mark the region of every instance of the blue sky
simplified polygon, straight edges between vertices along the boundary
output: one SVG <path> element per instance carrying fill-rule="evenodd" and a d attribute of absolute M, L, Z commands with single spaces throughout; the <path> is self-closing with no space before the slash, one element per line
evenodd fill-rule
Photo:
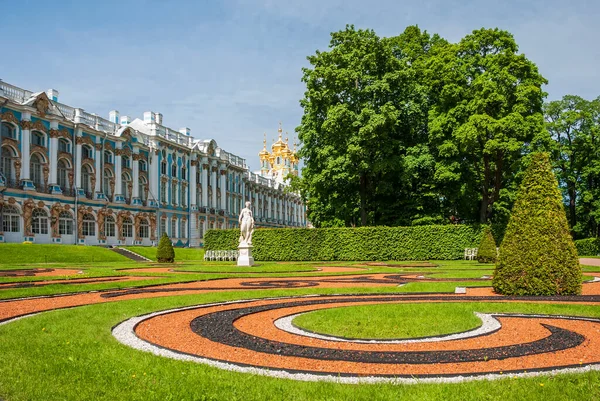
<path fill-rule="evenodd" d="M 330 32 L 343 29 L 346 24 L 373 29 L 381 36 L 391 36 L 402 32 L 406 26 L 416 24 L 451 41 L 457 41 L 473 30 L 482 27 L 498 27 L 514 34 L 521 51 L 537 64 L 550 84 L 545 88 L 551 100 L 573 93 L 589 99 L 600 97 L 600 2 L 595 0 L 495 1 L 423 0 L 419 1 L 371 0 L 288 0 L 158 1 L 139 0 L 103 1 L 56 1 L 0 0 L 4 4 L 0 24 L 0 38 L 3 44 L 0 66 L 0 79 L 33 91 L 58 89 L 61 102 L 107 117 L 110 110 L 117 109 L 123 115 L 141 118 L 143 111 L 162 112 L 165 125 L 174 128 L 189 127 L 197 139 L 213 138 L 223 148 L 245 158 L 252 169 L 259 168 L 257 152 L 262 148 L 263 132 L 267 132 L 270 142 L 276 135 L 279 120 L 291 138 L 303 112 L 298 104 L 304 93 L 300 69 L 307 65 L 306 56 L 327 48 Z"/>

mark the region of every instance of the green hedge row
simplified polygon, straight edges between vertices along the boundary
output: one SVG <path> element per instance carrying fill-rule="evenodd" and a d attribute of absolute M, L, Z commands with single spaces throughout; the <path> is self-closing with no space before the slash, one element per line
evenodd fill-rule
<path fill-rule="evenodd" d="M 600 255 L 600 238 L 588 238 L 586 239 L 582 239 L 574 241 L 579 256 L 595 256 Z"/>
<path fill-rule="evenodd" d="M 441 225 L 437 226 L 391 227 L 381 227 L 298 229 L 257 229 L 253 235 L 253 255 L 256 261 L 337 261 L 414 260 L 444 260 L 461 259 L 464 255 L 464 249 L 477 247 L 481 237 L 481 227 L 461 225 Z M 230 230 L 210 230 L 205 234 L 205 250 L 228 250 L 237 249 L 240 232 L 235 228 Z"/>

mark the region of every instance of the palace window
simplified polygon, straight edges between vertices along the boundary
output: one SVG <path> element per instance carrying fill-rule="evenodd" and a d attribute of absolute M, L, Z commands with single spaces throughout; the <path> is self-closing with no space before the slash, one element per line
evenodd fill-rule
<path fill-rule="evenodd" d="M 122 231 L 122 236 L 126 238 L 130 238 L 133 237 L 133 226 L 132 219 L 124 216 L 123 220 Z"/>
<path fill-rule="evenodd" d="M 129 189 L 132 184 L 132 180 L 128 173 L 124 173 L 122 174 L 121 187 L 121 192 L 126 199 L 130 199 L 131 198 L 131 194 L 129 190 Z"/>
<path fill-rule="evenodd" d="M 112 164 L 113 162 L 113 156 L 111 152 L 109 151 L 104 151 L 104 163 L 107 163 Z"/>
<path fill-rule="evenodd" d="M 47 213 L 44 209 L 36 208 L 32 214 L 32 225 L 31 229 L 34 234 L 48 234 L 48 217 Z"/>
<path fill-rule="evenodd" d="M 32 131 L 31 142 L 34 145 L 42 146 L 45 146 L 45 138 L 44 134 L 36 131 L 34 131 L 33 133 Z"/>
<path fill-rule="evenodd" d="M 160 221 L 160 231 L 159 235 L 162 235 L 162 233 L 166 233 L 166 218 L 162 218 Z"/>
<path fill-rule="evenodd" d="M 202 220 L 199 220 L 198 227 L 199 238 L 202 239 L 203 239 L 204 233 L 204 225 Z"/>
<path fill-rule="evenodd" d="M 145 178 L 141 177 L 139 181 L 139 185 L 138 189 L 139 193 L 139 197 L 142 202 L 145 202 L 147 197 L 145 189 L 146 182 Z"/>
<path fill-rule="evenodd" d="M 61 188 L 65 192 L 68 188 L 68 172 L 69 170 L 66 161 L 63 159 L 59 159 L 57 163 L 57 183 Z"/>
<path fill-rule="evenodd" d="M 65 152 L 70 153 L 71 151 L 70 146 L 70 142 L 67 140 L 63 138 L 60 138 L 58 142 L 58 151 L 61 152 Z"/>
<path fill-rule="evenodd" d="M 138 231 L 138 236 L 141 238 L 149 238 L 149 224 L 147 219 L 141 219 Z"/>
<path fill-rule="evenodd" d="M 177 205 L 177 183 L 173 183 L 172 186 L 171 194 L 172 202 L 173 205 Z"/>
<path fill-rule="evenodd" d="M 130 168 L 131 166 L 130 158 L 126 156 L 123 156 L 121 160 L 122 169 L 123 168 Z"/>
<path fill-rule="evenodd" d="M 73 233 L 73 219 L 71 213 L 66 211 L 64 211 L 59 214 L 59 234 L 62 235 L 72 235 Z"/>
<path fill-rule="evenodd" d="M 91 147 L 85 145 L 83 146 L 82 147 L 82 159 L 91 158 L 92 158 L 93 152 L 91 148 Z"/>
<path fill-rule="evenodd" d="M 182 167 L 181 170 L 181 178 L 182 180 L 186 180 L 187 176 L 186 167 Z"/>
<path fill-rule="evenodd" d="M 167 173 L 167 164 L 165 160 L 164 159 L 161 163 L 161 173 L 162 175 L 166 175 Z"/>
<path fill-rule="evenodd" d="M 143 160 L 139 160 L 139 170 L 144 172 L 147 171 L 147 163 Z"/>
<path fill-rule="evenodd" d="M 94 236 L 95 234 L 95 220 L 93 215 L 89 213 L 87 213 L 83 215 L 82 233 L 82 235 L 87 236 Z"/>
<path fill-rule="evenodd" d="M 112 195 L 111 187 L 110 183 L 113 176 L 112 170 L 108 169 L 104 169 L 103 186 L 103 192 L 107 198 L 111 198 L 113 194 Z"/>
<path fill-rule="evenodd" d="M 171 167 L 171 176 L 173 177 L 177 177 L 177 168 L 176 163 L 173 163 Z"/>
<path fill-rule="evenodd" d="M 177 222 L 176 218 L 172 218 L 171 221 L 171 237 L 173 238 L 177 238 Z"/>
<path fill-rule="evenodd" d="M 13 153 L 9 147 L 2 147 L 0 154 L 0 172 L 4 177 L 5 179 L 10 180 L 14 177 L 13 171 L 13 167 L 12 154 Z"/>
<path fill-rule="evenodd" d="M 42 164 L 42 160 L 38 154 L 32 154 L 30 161 L 30 170 L 31 178 L 35 186 L 41 188 L 43 185 Z"/>
<path fill-rule="evenodd" d="M 11 124 L 7 123 L 2 123 L 1 126 L 1 136 L 5 138 L 17 139 L 16 138 L 16 129 Z"/>
<path fill-rule="evenodd" d="M 90 194 L 93 190 L 93 188 L 91 188 L 91 179 L 93 175 L 92 168 L 87 164 L 82 167 L 81 178 L 81 183 L 83 191 L 87 194 Z"/>
<path fill-rule="evenodd" d="M 183 238 L 187 238 L 187 221 L 185 220 L 181 220 L 180 225 L 180 237 Z"/>
<path fill-rule="evenodd" d="M 20 232 L 20 215 L 18 210 L 15 206 L 4 204 L 2 211 L 2 215 L 3 221 L 2 228 L 4 232 Z"/>
<path fill-rule="evenodd" d="M 105 236 L 110 237 L 114 237 L 115 235 L 115 220 L 113 216 L 105 216 L 105 221 L 104 226 Z"/>

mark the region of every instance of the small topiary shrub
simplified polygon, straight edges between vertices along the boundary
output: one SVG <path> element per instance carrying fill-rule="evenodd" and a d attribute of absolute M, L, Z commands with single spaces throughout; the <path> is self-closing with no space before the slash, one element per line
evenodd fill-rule
<path fill-rule="evenodd" d="M 498 293 L 509 295 L 572 295 L 581 293 L 581 270 L 576 249 L 570 234 L 561 194 L 559 190 L 558 183 L 552 171 L 547 152 L 533 155 L 531 164 L 526 171 L 516 199 L 502 244 L 493 279 L 494 290 Z"/>
<path fill-rule="evenodd" d="M 163 233 L 160 239 L 157 250 L 157 261 L 163 263 L 173 263 L 175 258 L 175 253 L 170 239 L 166 233 Z"/>
<path fill-rule="evenodd" d="M 496 243 L 490 228 L 486 226 L 483 230 L 481 241 L 478 248 L 477 257 L 478 262 L 483 263 L 495 263 L 497 258 L 497 254 Z"/>

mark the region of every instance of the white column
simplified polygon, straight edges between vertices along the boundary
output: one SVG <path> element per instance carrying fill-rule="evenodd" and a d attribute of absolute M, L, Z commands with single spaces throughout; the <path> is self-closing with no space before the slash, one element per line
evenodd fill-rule
<path fill-rule="evenodd" d="M 29 112 L 23 112 L 21 117 L 22 121 L 27 122 L 24 127 L 21 131 L 21 155 L 22 153 L 21 162 L 21 170 L 20 177 L 21 181 L 30 181 L 30 131 L 29 127 L 31 116 Z M 34 185 L 29 185 L 25 184 L 23 189 L 32 189 Z"/>
<path fill-rule="evenodd" d="M 78 191 L 82 188 L 81 181 L 81 172 L 82 150 L 82 142 L 81 144 L 82 136 L 82 132 L 81 128 L 77 128 L 75 138 L 76 136 L 75 157 L 75 167 L 74 165 L 75 173 L 75 187 Z"/>
<path fill-rule="evenodd" d="M 53 136 L 52 133 L 49 137 L 49 162 L 49 184 L 51 187 L 57 185 L 57 167 L 58 145 L 58 138 L 55 133 Z M 50 128 L 51 132 L 58 129 L 58 121 L 50 121 Z"/>
<path fill-rule="evenodd" d="M 115 186 L 114 203 L 125 203 L 124 195 L 122 192 L 122 160 L 121 156 L 122 142 L 116 142 L 115 161 L 114 165 L 115 169 Z"/>
<path fill-rule="evenodd" d="M 220 206 L 221 210 L 227 210 L 227 197 L 226 193 L 227 187 L 226 189 L 227 179 L 227 170 L 225 165 L 220 165 L 220 184 L 221 200 L 221 204 Z"/>
<path fill-rule="evenodd" d="M 257 216 L 262 218 L 262 213 L 260 209 L 258 209 L 259 205 L 258 194 L 255 189 L 252 190 L 253 194 L 253 199 L 254 209 L 257 213 L 256 212 Z"/>
<path fill-rule="evenodd" d="M 215 165 L 211 165 L 211 177 L 212 197 L 212 207 L 216 209 L 218 209 L 217 200 L 217 166 Z"/>
<path fill-rule="evenodd" d="M 149 190 L 148 199 L 153 199 L 156 205 L 160 202 L 158 200 L 159 192 L 158 186 L 159 178 L 159 169 L 158 156 L 153 149 L 150 149 L 149 156 Z M 153 202 L 149 202 L 150 205 L 153 206 Z"/>
<path fill-rule="evenodd" d="M 94 191 L 97 195 L 94 197 L 102 199 L 101 189 L 102 181 L 102 159 L 104 156 L 101 149 L 102 149 L 101 144 L 102 139 L 99 135 L 96 138 L 95 162 L 95 186 Z"/>
<path fill-rule="evenodd" d="M 132 192 L 131 197 L 132 195 L 132 204 L 141 204 L 139 189 L 139 148 L 133 147 L 132 164 L 133 164 L 132 169 L 133 175 L 132 179 L 133 181 Z"/>
<path fill-rule="evenodd" d="M 267 193 L 265 194 L 267 201 L 267 218 L 273 218 L 272 214 L 272 210 L 271 205 L 272 207 L 271 201 L 272 203 L 271 194 Z"/>
<path fill-rule="evenodd" d="M 206 158 L 203 158 L 202 161 L 202 196 L 202 206 L 207 207 L 208 207 L 208 186 L 209 188 L 208 172 L 210 167 L 208 163 Z"/>
<path fill-rule="evenodd" d="M 197 202 L 197 195 L 196 197 L 197 190 L 196 181 L 197 171 L 197 167 L 198 161 L 193 159 L 190 163 L 190 177 L 189 181 L 190 195 L 190 205 L 192 209 L 195 209 Z M 192 219 L 192 226 L 195 227 L 194 219 Z"/>

